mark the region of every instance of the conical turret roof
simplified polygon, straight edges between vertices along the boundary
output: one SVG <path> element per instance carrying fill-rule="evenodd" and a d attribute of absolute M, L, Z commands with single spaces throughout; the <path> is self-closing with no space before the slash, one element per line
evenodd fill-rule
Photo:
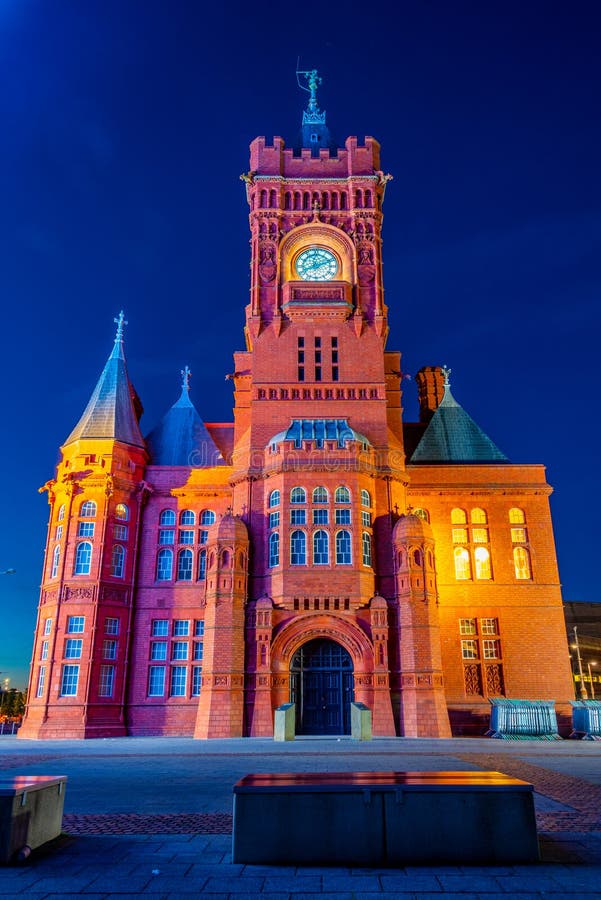
<path fill-rule="evenodd" d="M 87 405 L 79 421 L 63 445 L 65 446 L 81 439 L 111 439 L 127 444 L 144 448 L 145 444 L 139 427 L 133 400 L 136 395 L 128 377 L 123 345 L 123 328 L 126 323 L 122 311 L 116 320 L 117 330 L 113 348 Z"/>
<path fill-rule="evenodd" d="M 189 397 L 189 381 L 190 371 L 187 366 L 182 372 L 183 379 L 181 395 L 178 400 L 169 410 L 158 425 L 148 434 L 146 439 L 151 465 L 199 467 L 209 467 L 226 464 L 223 457 Z"/>
<path fill-rule="evenodd" d="M 443 398 L 438 406 L 411 457 L 411 463 L 487 463 L 507 461 L 507 458 L 457 402 L 452 395 L 448 378 L 450 370 L 444 368 L 445 382 Z"/>

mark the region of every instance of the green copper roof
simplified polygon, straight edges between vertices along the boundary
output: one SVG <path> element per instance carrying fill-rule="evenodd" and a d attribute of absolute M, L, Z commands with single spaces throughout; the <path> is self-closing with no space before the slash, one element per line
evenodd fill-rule
<path fill-rule="evenodd" d="M 65 442 L 65 446 L 81 439 L 111 439 L 139 447 L 145 446 L 136 415 L 132 398 L 133 390 L 128 377 L 123 346 L 123 327 L 126 323 L 122 311 L 116 321 L 118 327 L 113 349 L 106 363 L 92 395 L 78 423 Z"/>
<path fill-rule="evenodd" d="M 443 397 L 411 457 L 410 463 L 487 463 L 507 461 L 507 457 L 500 451 L 492 441 L 453 398 L 447 380 Z"/>
<path fill-rule="evenodd" d="M 148 434 L 146 439 L 151 465 L 198 467 L 210 467 L 227 464 L 209 433 L 189 397 L 189 381 L 190 371 L 187 366 L 182 373 L 183 379 L 181 396 L 166 414 L 157 427 Z"/>

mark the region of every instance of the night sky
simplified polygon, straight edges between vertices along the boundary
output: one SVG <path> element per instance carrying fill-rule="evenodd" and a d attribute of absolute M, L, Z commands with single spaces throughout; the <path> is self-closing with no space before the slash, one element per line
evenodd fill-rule
<path fill-rule="evenodd" d="M 128 371 L 146 409 L 141 425 L 146 435 L 180 394 L 180 369 L 192 367 L 192 399 L 204 421 L 232 421 L 232 351 L 243 348 L 243 323 L 249 283 L 248 211 L 240 173 L 248 171 L 248 143 L 258 134 L 295 141 L 307 95 L 298 89 L 294 73 L 299 54 L 302 68 L 318 68 L 324 79 L 318 100 L 340 145 L 347 135 L 374 135 L 382 144 L 382 168 L 393 175 L 384 206 L 385 287 L 391 327 L 388 348 L 403 350 L 403 371 L 414 374 L 422 365 L 449 364 L 454 396 L 513 462 L 546 463 L 565 600 L 598 601 L 599 338 L 601 283 L 601 64 L 599 52 L 601 6 L 596 2 L 386 2 L 379 4 L 204 3 L 180 0 L 0 0 L 0 291 L 3 321 L 1 461 L 3 481 L 0 569 L 15 568 L 18 574 L 0 577 L 0 678 L 24 688 L 30 657 L 49 507 L 37 488 L 54 475 L 57 452 L 81 414 L 114 342 L 114 315 L 125 310 Z M 417 418 L 416 385 L 408 381 L 405 392 L 406 418 Z"/>

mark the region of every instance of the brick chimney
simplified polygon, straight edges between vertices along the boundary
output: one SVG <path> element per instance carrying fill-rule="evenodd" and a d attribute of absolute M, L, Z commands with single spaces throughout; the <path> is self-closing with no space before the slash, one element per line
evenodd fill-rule
<path fill-rule="evenodd" d="M 420 408 L 420 421 L 424 423 L 428 423 L 441 402 L 444 392 L 444 375 L 440 366 L 424 366 L 417 373 L 415 377 L 418 389 L 418 396 Z"/>

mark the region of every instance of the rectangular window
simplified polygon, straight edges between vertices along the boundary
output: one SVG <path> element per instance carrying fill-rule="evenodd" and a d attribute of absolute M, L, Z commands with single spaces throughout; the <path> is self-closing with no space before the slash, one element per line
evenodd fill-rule
<path fill-rule="evenodd" d="M 493 640 L 489 639 L 487 640 L 483 640 L 483 653 L 484 659 L 500 659 L 500 644 L 498 640 Z"/>
<path fill-rule="evenodd" d="M 454 544 L 464 544 L 468 542 L 468 534 L 466 528 L 452 528 L 452 540 Z"/>
<path fill-rule="evenodd" d="M 63 665 L 62 670 L 60 696 L 76 696 L 77 692 L 79 675 L 79 665 Z"/>
<path fill-rule="evenodd" d="M 202 546 L 202 544 L 206 544 L 208 540 L 208 530 L 202 528 L 199 532 L 199 542 Z"/>
<path fill-rule="evenodd" d="M 65 641 L 64 658 L 69 659 L 77 659 L 81 657 L 83 640 L 81 639 L 68 639 Z"/>
<path fill-rule="evenodd" d="M 161 545 L 169 545 L 174 543 L 174 537 L 175 533 L 174 529 L 159 529 L 159 538 L 158 543 Z"/>
<path fill-rule="evenodd" d="M 43 696 L 45 683 L 46 667 L 44 666 L 40 666 L 38 674 L 38 679 L 36 693 L 36 697 L 40 697 Z"/>
<path fill-rule="evenodd" d="M 103 641 L 103 659 L 117 659 L 117 641 L 112 639 Z"/>
<path fill-rule="evenodd" d="M 302 509 L 294 509 L 290 511 L 290 521 L 292 525 L 302 525 L 306 524 L 306 510 Z"/>
<path fill-rule="evenodd" d="M 478 659 L 478 646 L 476 640 L 461 640 L 462 658 L 465 659 Z"/>
<path fill-rule="evenodd" d="M 525 528 L 511 527 L 511 539 L 513 543 L 527 543 L 526 529 Z"/>
<path fill-rule="evenodd" d="M 126 541 L 128 537 L 128 526 L 120 524 L 114 524 L 114 539 L 122 541 Z"/>
<path fill-rule="evenodd" d="M 299 350 L 298 353 L 298 358 L 297 360 L 299 364 L 304 364 L 305 360 L 305 355 L 303 350 Z"/>
<path fill-rule="evenodd" d="M 159 661 L 167 659 L 167 641 L 152 641 L 150 645 L 150 659 Z"/>
<path fill-rule="evenodd" d="M 362 527 L 371 527 L 372 522 L 371 519 L 371 513 L 366 511 L 362 511 L 361 514 Z"/>
<path fill-rule="evenodd" d="M 487 543 L 489 538 L 488 535 L 488 528 L 472 528 L 472 538 L 474 543 Z"/>
<path fill-rule="evenodd" d="M 113 695 L 115 667 L 111 665 L 103 665 L 100 667 L 99 688 L 98 693 L 100 697 L 112 697 Z"/>
<path fill-rule="evenodd" d="M 163 619 L 159 620 L 152 620 L 151 634 L 153 637 L 157 636 L 167 636 L 169 633 L 169 623 L 167 619 Z"/>
<path fill-rule="evenodd" d="M 312 512 L 312 518 L 313 524 L 328 524 L 328 509 L 314 509 Z"/>
<path fill-rule="evenodd" d="M 300 348 L 304 347 L 304 337 L 300 336 L 298 338 L 298 347 Z"/>
<path fill-rule="evenodd" d="M 459 626 L 460 634 L 467 635 L 473 635 L 477 634 L 476 619 L 474 618 L 461 618 L 459 621 Z"/>
<path fill-rule="evenodd" d="M 172 644 L 171 660 L 188 660 L 188 641 L 174 641 Z"/>
<path fill-rule="evenodd" d="M 316 366 L 315 369 L 315 381 L 317 382 L 321 382 L 322 378 L 322 370 L 321 366 Z"/>
<path fill-rule="evenodd" d="M 196 620 L 194 624 L 194 636 L 199 637 L 203 636 L 205 631 L 205 624 L 204 620 Z"/>
<path fill-rule="evenodd" d="M 173 636 L 188 636 L 189 632 L 189 620 L 174 620 L 173 627 Z"/>
<path fill-rule="evenodd" d="M 332 369 L 332 381 L 334 382 L 338 382 L 339 380 L 339 370 L 338 366 L 333 366 Z"/>
<path fill-rule="evenodd" d="M 280 521 L 280 515 L 279 511 L 277 512 L 273 512 L 269 514 L 269 527 L 270 529 L 279 527 Z"/>
<path fill-rule="evenodd" d="M 305 378 L 305 371 L 303 366 L 299 366 L 298 369 L 298 381 L 300 382 L 304 382 Z"/>
<path fill-rule="evenodd" d="M 148 696 L 163 696 L 165 689 L 165 666 L 149 666 L 148 691 Z"/>
<path fill-rule="evenodd" d="M 192 667 L 192 696 L 199 696 L 201 692 L 202 672 L 202 667 L 198 666 Z"/>
<path fill-rule="evenodd" d="M 202 641 L 196 641 L 193 645 L 193 659 L 196 661 L 203 661 L 203 651 L 204 647 Z"/>
<path fill-rule="evenodd" d="M 351 524 L 351 509 L 335 509 L 335 524 Z"/>
<path fill-rule="evenodd" d="M 42 644 L 41 651 L 41 657 L 40 655 L 41 660 L 47 660 L 48 656 L 48 651 L 49 643 L 46 639 Z"/>
<path fill-rule="evenodd" d="M 68 616 L 67 623 L 67 633 L 84 633 L 85 618 L 84 616 Z"/>
<path fill-rule="evenodd" d="M 77 537 L 92 537 L 94 534 L 95 526 L 94 522 L 87 521 L 83 521 L 78 523 L 77 533 Z"/>
<path fill-rule="evenodd" d="M 52 625 L 52 619 L 48 617 L 45 621 L 44 626 L 44 635 L 46 636 L 50 634 L 51 633 Z"/>
<path fill-rule="evenodd" d="M 194 529 L 179 529 L 178 542 L 181 545 L 194 545 Z"/>
<path fill-rule="evenodd" d="M 109 617 L 105 619 L 105 634 L 118 635 L 119 633 L 119 619 L 115 617 Z"/>
<path fill-rule="evenodd" d="M 170 692 L 170 696 L 174 697 L 177 696 L 186 696 L 186 680 L 187 670 L 185 666 L 173 666 L 171 669 Z"/>
<path fill-rule="evenodd" d="M 321 337 L 315 337 L 314 341 L 314 345 L 316 349 L 322 348 L 321 347 Z"/>
<path fill-rule="evenodd" d="M 483 618 L 480 620 L 481 626 L 481 633 L 484 635 L 494 635 L 498 634 L 498 620 L 495 618 Z"/>

